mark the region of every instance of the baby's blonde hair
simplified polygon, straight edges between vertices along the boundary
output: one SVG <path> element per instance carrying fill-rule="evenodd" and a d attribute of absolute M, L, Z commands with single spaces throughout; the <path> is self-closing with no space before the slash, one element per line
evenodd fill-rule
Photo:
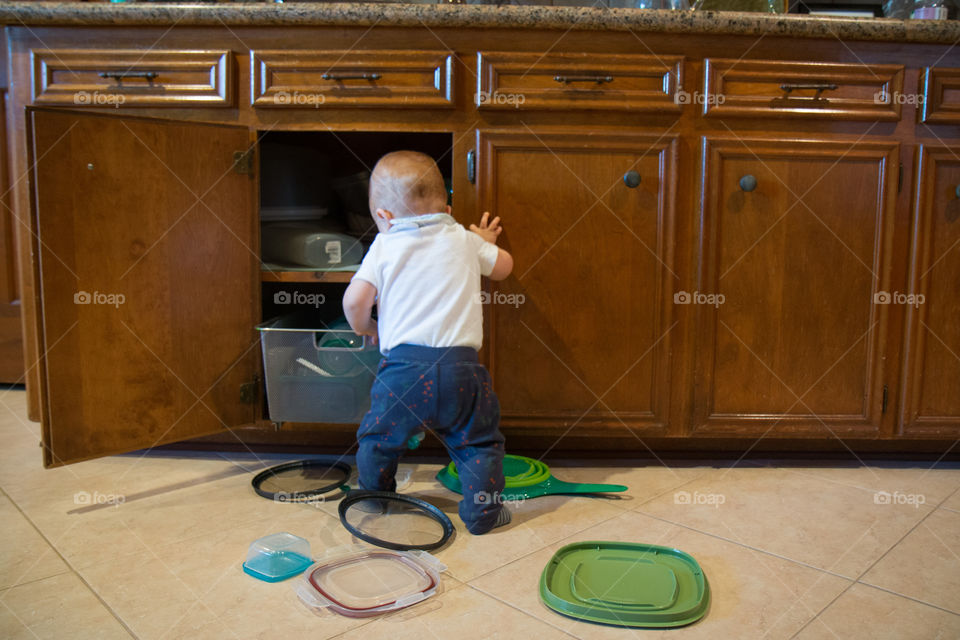
<path fill-rule="evenodd" d="M 382 156 L 374 168 L 370 178 L 369 193 L 369 205 L 371 214 L 375 216 L 377 208 L 390 211 L 395 217 L 404 217 L 444 211 L 447 203 L 447 193 L 442 176 L 434 160 L 426 154 L 412 151 L 395 151 Z"/>

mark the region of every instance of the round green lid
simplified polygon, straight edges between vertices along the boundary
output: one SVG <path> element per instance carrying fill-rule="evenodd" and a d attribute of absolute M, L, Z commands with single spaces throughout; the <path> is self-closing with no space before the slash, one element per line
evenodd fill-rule
<path fill-rule="evenodd" d="M 540 583 L 540 599 L 550 608 L 562 614 L 581 620 L 628 627 L 676 627 L 696 622 L 706 613 L 710 601 L 709 584 L 700 566 L 689 554 L 673 548 L 639 543 L 588 541 L 567 545 L 557 551 L 542 571 Z"/>

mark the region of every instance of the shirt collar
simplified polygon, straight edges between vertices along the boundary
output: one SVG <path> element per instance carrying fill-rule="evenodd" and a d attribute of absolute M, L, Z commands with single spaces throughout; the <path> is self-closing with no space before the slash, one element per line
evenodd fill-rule
<path fill-rule="evenodd" d="M 395 229 L 403 229 L 418 228 L 436 224 L 456 224 L 455 218 L 445 213 L 431 213 L 421 215 L 398 218 L 394 218 L 390 220 L 391 232 Z"/>

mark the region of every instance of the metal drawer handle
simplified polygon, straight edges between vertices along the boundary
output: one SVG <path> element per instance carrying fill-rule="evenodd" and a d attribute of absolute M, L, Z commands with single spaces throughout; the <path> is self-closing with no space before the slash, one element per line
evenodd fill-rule
<path fill-rule="evenodd" d="M 607 75 L 606 76 L 600 75 L 574 75 L 570 76 L 558 75 L 554 77 L 554 81 L 559 83 L 568 84 L 574 82 L 593 82 L 597 84 L 610 83 L 614 80 L 613 76 Z"/>
<path fill-rule="evenodd" d="M 757 186 L 757 179 L 752 175 L 749 174 L 742 177 L 739 181 L 739 185 L 742 190 L 746 192 L 751 192 L 755 190 Z"/>
<path fill-rule="evenodd" d="M 815 95 L 810 99 L 815 100 L 821 99 L 821 94 L 825 91 L 838 89 L 838 85 L 826 83 L 789 83 L 785 84 L 781 84 L 780 88 L 784 93 L 783 98 L 788 98 L 793 90 L 812 90 L 816 91 Z"/>
<path fill-rule="evenodd" d="M 325 73 L 320 77 L 324 80 L 336 80 L 334 81 L 355 79 L 366 80 L 377 80 L 381 78 L 381 73 Z"/>
<path fill-rule="evenodd" d="M 124 71 L 106 72 L 99 72 L 99 77 L 106 79 L 115 79 L 118 83 L 122 83 L 125 79 L 144 79 L 151 82 L 159 76 L 159 72 L 153 71 L 140 71 L 136 72 L 130 71 Z"/>

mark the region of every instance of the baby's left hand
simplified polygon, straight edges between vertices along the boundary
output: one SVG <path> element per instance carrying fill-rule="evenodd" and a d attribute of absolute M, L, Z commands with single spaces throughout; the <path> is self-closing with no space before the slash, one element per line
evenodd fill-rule
<path fill-rule="evenodd" d="M 499 216 L 495 217 L 492 221 L 489 221 L 490 212 L 484 212 L 479 225 L 471 224 L 469 228 L 473 232 L 481 236 L 486 241 L 495 244 L 499 235 L 503 232 L 503 228 L 500 224 L 500 220 Z"/>

